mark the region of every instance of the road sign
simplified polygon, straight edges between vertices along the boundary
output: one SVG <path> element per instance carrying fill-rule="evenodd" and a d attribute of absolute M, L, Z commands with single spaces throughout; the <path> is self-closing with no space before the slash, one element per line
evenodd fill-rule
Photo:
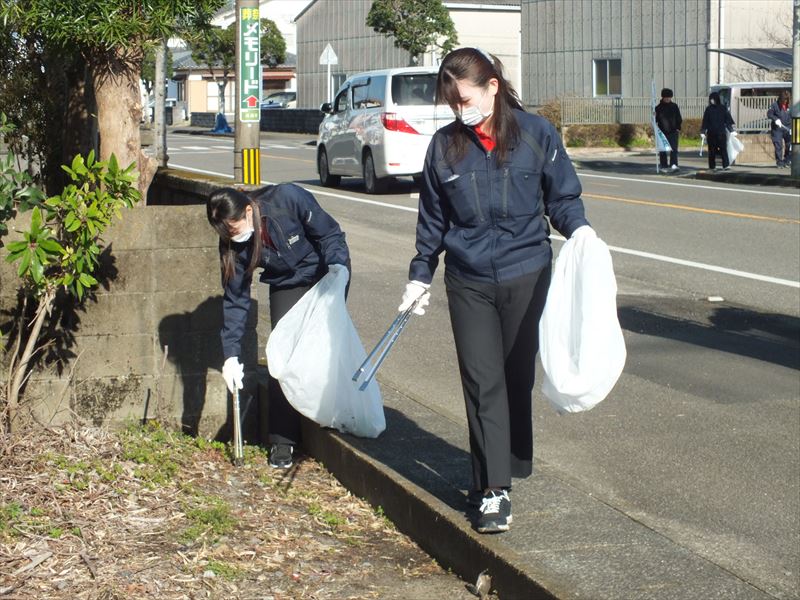
<path fill-rule="evenodd" d="M 323 52 L 320 57 L 320 65 L 338 65 L 338 58 L 331 45 L 327 44 Z"/>
<path fill-rule="evenodd" d="M 238 94 L 239 106 L 239 121 L 244 122 L 260 122 L 260 101 L 262 84 L 260 56 L 260 21 L 259 8 L 240 8 L 240 17 L 239 88 Z"/>

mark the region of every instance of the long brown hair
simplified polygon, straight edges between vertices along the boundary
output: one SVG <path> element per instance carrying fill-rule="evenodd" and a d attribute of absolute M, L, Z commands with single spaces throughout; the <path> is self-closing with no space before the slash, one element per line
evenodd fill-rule
<path fill-rule="evenodd" d="M 233 188 L 222 188 L 212 193 L 207 202 L 207 217 L 209 222 L 219 235 L 220 240 L 219 245 L 220 249 L 222 280 L 225 285 L 232 279 L 235 273 L 235 264 L 237 252 L 233 249 L 228 222 L 245 219 L 247 206 L 251 206 L 253 213 L 253 225 L 254 231 L 248 243 L 252 245 L 252 254 L 246 273 L 250 276 L 259 264 L 261 255 L 261 222 L 259 206 L 251 197 L 240 191 Z"/>
<path fill-rule="evenodd" d="M 517 144 L 520 134 L 518 124 L 513 114 L 513 109 L 524 110 L 521 100 L 511 84 L 504 77 L 502 64 L 497 57 L 477 48 L 460 48 L 449 53 L 443 60 L 439 70 L 437 81 L 436 100 L 437 104 L 448 104 L 456 113 L 461 100 L 457 85 L 458 80 L 464 80 L 476 86 L 484 88 L 488 86 L 490 79 L 495 78 L 498 82 L 498 92 L 494 99 L 492 119 L 492 134 L 496 144 L 494 152 L 498 164 L 503 164 L 510 149 Z M 451 146 L 447 149 L 446 159 L 451 165 L 460 160 L 466 155 L 469 139 L 466 126 L 457 120 L 455 133 Z"/>

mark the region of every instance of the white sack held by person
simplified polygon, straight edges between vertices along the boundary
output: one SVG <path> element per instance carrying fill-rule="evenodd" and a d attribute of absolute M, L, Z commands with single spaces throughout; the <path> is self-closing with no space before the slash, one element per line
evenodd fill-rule
<path fill-rule="evenodd" d="M 614 386 L 622 371 L 626 360 L 626 349 L 617 314 L 616 301 L 617 289 L 609 247 L 588 228 L 586 235 L 573 235 L 563 246 L 555 262 L 552 279 L 540 325 L 540 355 L 544 372 L 542 391 L 558 413 L 588 411 L 605 398 Z"/>
<path fill-rule="evenodd" d="M 272 331 L 267 344 L 266 352 L 270 374 L 278 381 L 288 401 L 299 413 L 321 425 L 361 437 L 377 437 L 386 427 L 381 394 L 376 381 L 372 381 L 364 391 L 359 391 L 352 381 L 352 375 L 367 356 L 345 305 L 345 290 L 348 280 L 347 269 L 333 269 L 316 284 L 285 314 Z"/>
<path fill-rule="evenodd" d="M 737 157 L 744 149 L 744 145 L 738 137 L 737 132 L 728 132 L 726 141 L 729 163 L 733 164 Z"/>

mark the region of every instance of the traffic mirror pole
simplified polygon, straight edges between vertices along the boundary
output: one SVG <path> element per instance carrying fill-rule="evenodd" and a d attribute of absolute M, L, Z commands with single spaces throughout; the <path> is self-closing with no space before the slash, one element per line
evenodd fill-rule
<path fill-rule="evenodd" d="M 260 17 L 258 0 L 236 0 L 236 21 L 237 25 L 236 48 L 236 101 L 234 135 L 234 182 L 250 185 L 259 185 L 261 181 L 260 162 L 260 111 L 262 80 L 262 72 L 260 58 Z"/>

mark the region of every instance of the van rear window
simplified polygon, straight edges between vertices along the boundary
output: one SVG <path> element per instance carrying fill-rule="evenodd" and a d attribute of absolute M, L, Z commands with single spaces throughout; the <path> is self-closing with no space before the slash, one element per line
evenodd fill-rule
<path fill-rule="evenodd" d="M 414 73 L 416 74 L 395 75 L 392 79 L 392 90 L 391 90 L 393 102 L 398 105 L 432 105 L 434 102 L 437 73 Z"/>

